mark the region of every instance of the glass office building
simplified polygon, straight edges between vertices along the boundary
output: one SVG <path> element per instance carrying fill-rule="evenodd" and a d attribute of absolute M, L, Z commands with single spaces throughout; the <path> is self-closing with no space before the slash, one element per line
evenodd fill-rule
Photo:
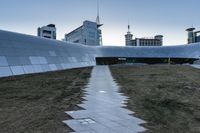
<path fill-rule="evenodd" d="M 81 26 L 69 33 L 65 34 L 65 40 L 68 42 L 78 43 L 90 46 L 101 46 L 102 44 L 102 33 L 100 27 L 102 25 L 99 25 L 95 22 L 88 21 L 84 21 L 82 26 Z"/>

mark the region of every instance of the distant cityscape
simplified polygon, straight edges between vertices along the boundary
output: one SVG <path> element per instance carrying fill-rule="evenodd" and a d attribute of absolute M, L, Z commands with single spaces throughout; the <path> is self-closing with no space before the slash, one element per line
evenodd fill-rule
<path fill-rule="evenodd" d="M 101 27 L 104 25 L 100 23 L 99 10 L 99 5 L 97 5 L 97 13 L 96 22 L 85 20 L 82 25 L 71 31 L 65 34 L 63 39 L 61 40 L 68 42 L 81 44 L 89 46 L 101 46 L 103 45 L 102 32 Z M 125 35 L 125 46 L 135 46 L 133 47 L 142 46 L 163 46 L 163 35 L 156 35 L 153 37 L 143 37 L 139 38 L 135 36 L 135 37 L 133 40 L 134 35 L 133 35 L 130 30 L 130 26 L 128 23 L 128 31 Z M 37 31 L 37 35 L 40 37 L 42 37 L 50 39 L 56 39 L 56 25 L 54 24 L 50 24 L 46 26 L 39 27 Z M 187 43 L 189 44 L 193 43 L 200 42 L 200 31 L 193 31 L 196 29 L 192 27 L 185 30 L 189 33 L 188 34 Z"/>
<path fill-rule="evenodd" d="M 81 44 L 89 46 L 103 46 L 103 39 L 101 27 L 104 25 L 100 23 L 99 8 L 99 1 L 97 1 L 97 13 L 96 22 L 87 20 L 84 21 L 82 25 L 69 32 L 68 32 L 64 35 L 64 39 L 61 40 L 63 41 Z M 130 30 L 130 26 L 128 23 L 128 31 L 125 35 L 125 46 L 131 46 L 135 47 L 140 46 L 147 46 L 145 47 L 154 46 L 163 46 L 163 44 L 164 36 L 159 34 L 152 37 L 136 37 L 136 35 L 132 34 Z M 46 38 L 51 39 L 57 39 L 56 34 L 56 25 L 54 24 L 49 24 L 45 26 L 43 26 L 38 28 L 37 32 L 37 36 Z M 200 42 L 200 31 L 195 31 L 195 28 L 193 27 L 185 30 L 188 32 L 187 43 L 188 44 L 199 42 Z"/>
<path fill-rule="evenodd" d="M 103 24 L 100 24 L 99 18 L 97 15 L 97 21 L 95 22 L 85 20 L 81 26 L 68 33 L 65 34 L 64 37 L 63 41 L 75 43 L 77 43 L 90 46 L 102 46 L 103 44 L 102 37 L 102 33 L 101 26 L 103 26 Z M 136 37 L 133 39 L 133 35 L 130 31 L 130 25 L 128 25 L 128 31 L 126 35 L 125 36 L 125 45 L 128 46 L 163 46 L 163 35 L 156 35 L 153 37 L 144 37 L 140 38 Z M 50 24 L 46 26 L 39 27 L 37 32 L 37 36 L 46 38 L 51 39 L 56 39 L 56 28 L 55 24 Z M 196 43 L 196 42 L 200 42 L 200 31 L 195 31 L 195 28 L 189 28 L 185 30 L 188 32 L 187 44 Z"/>

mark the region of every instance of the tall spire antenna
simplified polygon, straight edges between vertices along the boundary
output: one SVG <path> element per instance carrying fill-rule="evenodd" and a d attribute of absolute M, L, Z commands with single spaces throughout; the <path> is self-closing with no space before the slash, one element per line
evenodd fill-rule
<path fill-rule="evenodd" d="M 195 28 L 194 27 L 193 23 L 191 28 Z"/>
<path fill-rule="evenodd" d="M 99 0 L 97 0 L 97 16 L 99 16 Z"/>
<path fill-rule="evenodd" d="M 101 26 L 99 25 L 101 25 L 100 21 L 99 12 L 99 0 L 97 0 L 97 16 L 96 21 L 97 25 Z"/>
<path fill-rule="evenodd" d="M 130 24 L 128 19 L 128 32 L 130 32 Z"/>
<path fill-rule="evenodd" d="M 128 25 L 128 32 L 130 32 L 130 25 Z"/>

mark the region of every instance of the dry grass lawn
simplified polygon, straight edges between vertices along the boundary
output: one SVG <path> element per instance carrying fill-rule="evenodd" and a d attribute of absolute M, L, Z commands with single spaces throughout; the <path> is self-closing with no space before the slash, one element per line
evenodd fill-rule
<path fill-rule="evenodd" d="M 110 67 L 113 75 L 116 80 L 121 87 L 121 92 L 125 93 L 130 98 L 127 105 L 129 109 L 136 112 L 136 116 L 143 119 L 148 123 L 143 125 L 148 129 L 146 133 L 200 133 L 200 70 L 193 68 L 189 66 L 173 65 L 147 65 L 145 66 L 114 66 Z"/>
<path fill-rule="evenodd" d="M 71 118 L 65 114 L 64 111 L 75 110 L 80 109 L 77 104 L 81 103 L 84 91 L 82 90 L 87 83 L 90 76 L 91 68 L 83 68 L 79 69 L 75 69 L 63 71 L 38 74 L 26 75 L 0 79 L 0 132 L 3 133 L 68 133 L 72 130 L 61 122 Z"/>

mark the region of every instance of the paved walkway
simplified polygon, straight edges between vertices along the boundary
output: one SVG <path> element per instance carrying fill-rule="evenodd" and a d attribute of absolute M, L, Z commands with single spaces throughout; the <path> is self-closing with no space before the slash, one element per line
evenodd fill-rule
<path fill-rule="evenodd" d="M 70 127 L 77 133 L 134 133 L 146 130 L 142 127 L 138 125 L 145 122 L 144 121 L 139 119 L 132 116 L 130 115 L 134 113 L 135 112 L 132 112 L 124 108 L 123 108 L 126 101 L 127 101 L 127 97 L 123 96 L 122 94 L 118 93 L 119 89 L 112 77 L 108 67 L 106 66 L 98 66 L 94 67 L 90 81 L 86 89 L 87 95 L 83 98 L 87 100 L 85 101 L 80 106 L 84 108 L 86 110 L 75 111 L 65 112 L 68 114 L 75 119 L 64 121 L 63 122 L 65 123 Z"/>

